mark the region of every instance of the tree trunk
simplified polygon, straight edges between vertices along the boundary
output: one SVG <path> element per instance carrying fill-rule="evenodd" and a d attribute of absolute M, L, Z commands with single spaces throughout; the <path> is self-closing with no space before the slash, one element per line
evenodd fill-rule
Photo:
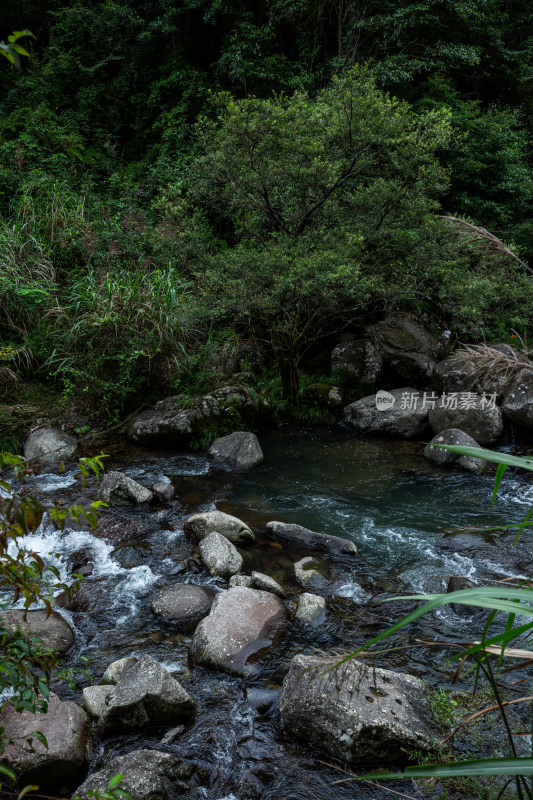
<path fill-rule="evenodd" d="M 277 357 L 281 380 L 282 388 L 282 393 L 283 399 L 287 399 L 293 404 L 296 402 L 299 389 L 298 357 L 296 354 L 278 351 Z"/>

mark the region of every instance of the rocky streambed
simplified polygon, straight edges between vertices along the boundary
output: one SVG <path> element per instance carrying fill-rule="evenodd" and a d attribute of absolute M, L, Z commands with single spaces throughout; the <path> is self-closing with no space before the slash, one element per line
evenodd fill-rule
<path fill-rule="evenodd" d="M 149 490 L 134 504 L 109 506 L 96 528 L 59 531 L 47 524 L 25 544 L 68 570 L 86 575 L 78 595 L 58 600 L 58 616 L 53 619 L 54 642 L 72 666 L 87 658 L 94 676 L 74 691 L 58 682 L 50 709 L 49 750 L 36 755 L 19 751 L 5 754 L 23 777 L 68 796 L 83 783 L 82 793 L 104 787 L 111 774 L 126 773 L 135 798 L 174 797 L 234 798 L 385 797 L 390 793 L 366 784 L 331 785 L 340 777 L 332 765 L 350 763 L 360 771 L 405 762 L 404 750 L 429 748 L 435 732 L 425 710 L 427 687 L 442 684 L 446 648 L 420 646 L 420 642 L 473 637 L 478 631 L 478 619 L 446 608 L 395 635 L 389 643 L 402 647 L 380 658 L 374 671 L 352 661 L 339 670 L 325 674 L 333 659 L 358 647 L 412 607 L 407 601 L 380 602 L 393 594 L 445 591 L 451 575 L 485 581 L 529 575 L 533 552 L 526 536 L 511 550 L 512 534 L 477 534 L 464 527 L 504 524 L 522 517 L 533 500 L 533 485 L 521 476 L 510 476 L 504 483 L 495 511 L 490 515 L 491 477 L 446 469 L 425 459 L 421 442 L 373 438 L 336 428 L 286 429 L 260 437 L 265 460 L 247 473 L 215 468 L 204 455 L 148 450 L 118 444 L 107 470 L 127 477 L 107 479 L 112 501 L 126 502 L 136 482 Z M 30 478 L 30 488 L 45 502 L 72 503 L 94 501 L 99 490 L 94 482 L 82 488 L 73 465 L 60 475 L 47 471 Z M 35 717 L 15 722 L 19 738 L 36 729 Z M 406 783 L 397 786 L 412 795 L 422 791 Z"/>

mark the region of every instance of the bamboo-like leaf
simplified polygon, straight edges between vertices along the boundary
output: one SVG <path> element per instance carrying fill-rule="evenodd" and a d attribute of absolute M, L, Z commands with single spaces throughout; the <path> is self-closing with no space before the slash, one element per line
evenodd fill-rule
<path fill-rule="evenodd" d="M 491 462 L 508 466 L 512 466 L 533 471 L 533 457 L 519 457 L 506 453 L 498 452 L 478 447 L 472 447 L 456 445 L 444 445 L 434 444 L 433 446 L 442 448 L 458 454 L 481 459 Z"/>
<path fill-rule="evenodd" d="M 497 468 L 495 477 L 493 493 L 491 503 L 491 511 L 494 505 L 501 482 L 508 465 L 500 463 Z"/>
<path fill-rule="evenodd" d="M 428 765 L 407 767 L 404 772 L 379 772 L 357 776 L 357 780 L 382 779 L 386 780 L 395 779 L 414 779 L 426 777 L 453 777 L 513 775 L 529 776 L 533 775 L 533 758 L 490 758 L 486 759 L 476 759 L 454 762 L 444 765 Z"/>
<path fill-rule="evenodd" d="M 124 776 L 123 774 L 118 774 L 116 775 L 115 775 L 109 780 L 108 785 L 108 789 L 111 789 L 110 790 L 114 788 L 120 783 Z"/>

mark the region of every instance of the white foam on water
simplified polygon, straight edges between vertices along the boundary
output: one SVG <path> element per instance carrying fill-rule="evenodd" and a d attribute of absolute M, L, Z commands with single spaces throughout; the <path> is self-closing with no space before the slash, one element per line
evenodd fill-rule
<path fill-rule="evenodd" d="M 361 586 L 354 582 L 348 582 L 333 590 L 333 594 L 338 597 L 349 598 L 360 603 L 366 602 L 370 597 L 369 593 L 363 590 Z"/>
<path fill-rule="evenodd" d="M 77 480 L 75 472 L 73 472 L 58 474 L 52 473 L 33 476 L 28 479 L 28 483 L 35 484 L 37 490 L 43 493 L 48 493 L 68 488 L 77 482 Z"/>

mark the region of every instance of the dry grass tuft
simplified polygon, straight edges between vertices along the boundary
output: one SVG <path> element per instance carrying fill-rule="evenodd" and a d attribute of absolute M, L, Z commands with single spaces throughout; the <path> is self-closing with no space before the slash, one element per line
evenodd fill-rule
<path fill-rule="evenodd" d="M 450 361 L 470 374 L 471 388 L 489 378 L 493 381 L 509 386 L 512 380 L 524 369 L 533 366 L 521 353 L 512 354 L 503 352 L 495 347 L 485 344 L 478 345 L 465 345 L 450 357 Z"/>
<path fill-rule="evenodd" d="M 529 273 L 533 275 L 533 269 L 516 255 L 504 242 L 484 228 L 452 216 L 441 216 L 440 218 L 452 225 L 456 232 L 465 234 L 469 244 L 476 245 L 485 252 L 491 255 L 498 255 L 510 258 L 516 261 L 524 267 Z"/>

